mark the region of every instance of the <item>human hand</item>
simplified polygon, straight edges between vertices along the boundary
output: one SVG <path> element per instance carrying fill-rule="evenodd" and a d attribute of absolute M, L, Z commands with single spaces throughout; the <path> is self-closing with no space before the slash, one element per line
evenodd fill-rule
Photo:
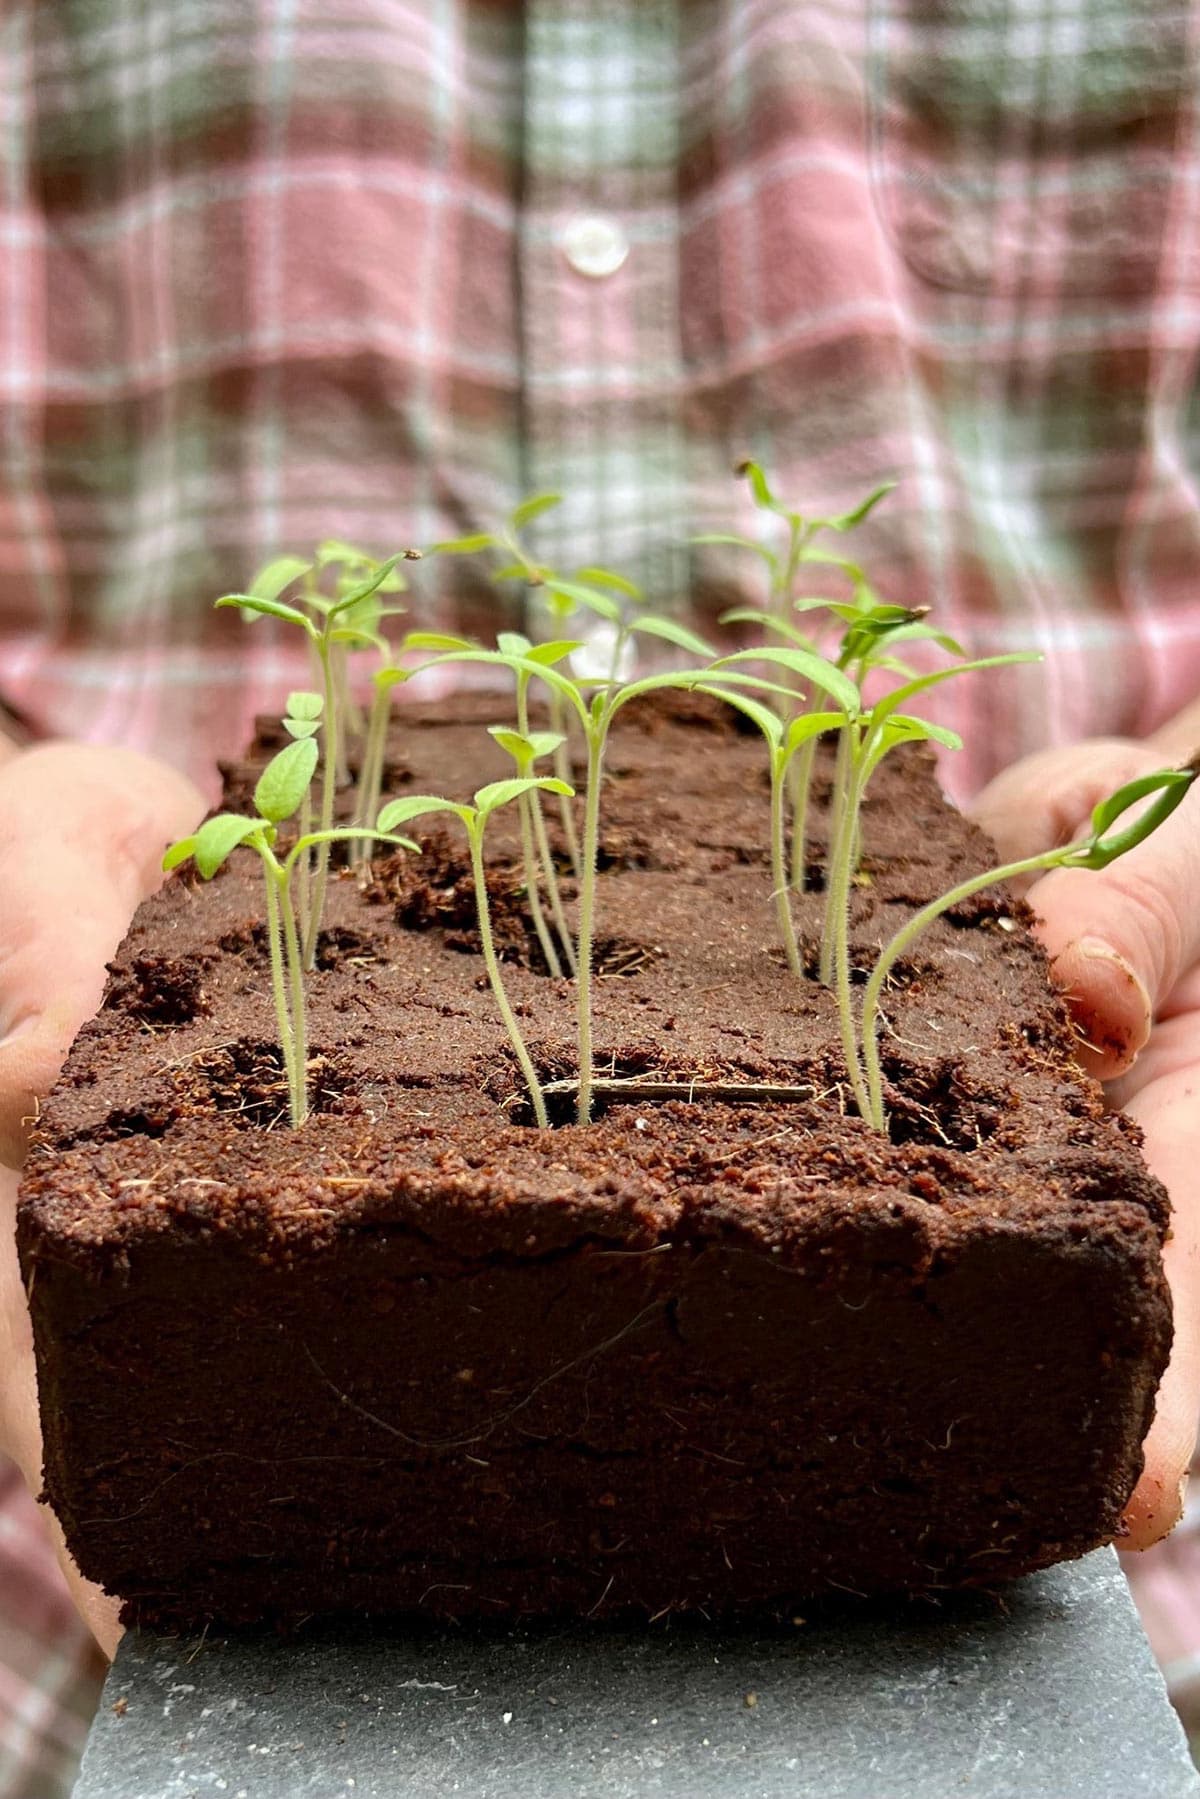
<path fill-rule="evenodd" d="M 40 1486 L 41 1452 L 31 1330 L 18 1268 L 14 1233 L 17 1177 L 31 1118 L 53 1081 L 80 1025 L 98 1009 L 106 966 L 137 905 L 161 882 L 161 856 L 168 842 L 190 830 L 204 811 L 203 799 L 189 781 L 163 764 L 126 750 L 51 743 L 0 761 L 0 1450 L 15 1459 L 35 1493 Z M 119 1636 L 115 1604 L 74 1571 L 52 1520 L 57 1549 L 80 1610 L 105 1651 L 111 1655 Z"/>
<path fill-rule="evenodd" d="M 1200 1152 L 1200 918 L 1200 811 L 1194 802 L 1182 805 L 1153 836 L 1103 871 L 1057 870 L 1034 882 L 1026 896 L 1041 920 L 1037 929 L 1081 1033 L 1080 1061 L 1105 1084 L 1108 1098 L 1136 1119 L 1145 1133 L 1145 1159 L 1171 1195 L 1174 1216 L 1163 1258 L 1174 1301 L 1174 1342 L 1145 1447 L 1145 1469 L 1127 1509 L 1125 1548 L 1147 1548 L 1178 1523 L 1200 1412 L 1200 1200 L 1195 1171 Z M 996 841 L 1002 859 L 1015 859 L 1082 836 L 1093 806 L 1123 783 L 1180 759 L 1152 742 L 1103 739 L 1027 757 L 997 777 L 972 806 L 973 816 Z"/>

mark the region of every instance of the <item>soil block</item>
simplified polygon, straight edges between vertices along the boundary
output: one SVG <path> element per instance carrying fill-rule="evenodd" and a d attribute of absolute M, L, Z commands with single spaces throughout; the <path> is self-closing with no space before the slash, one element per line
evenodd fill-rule
<path fill-rule="evenodd" d="M 852 1113 L 830 993 L 789 976 L 772 934 L 764 747 L 714 704 L 681 698 L 629 708 L 612 740 L 605 783 L 595 1013 L 599 1073 L 612 1083 L 590 1128 L 570 1124 L 574 985 L 547 973 L 529 920 L 509 821 L 497 821 L 487 876 L 509 991 L 541 1073 L 563 1086 L 553 1130 L 536 1131 L 482 972 L 465 840 L 452 822 L 416 826 L 422 853 L 377 858 L 365 880 L 338 872 L 310 992 L 312 1116 L 293 1132 L 273 1026 L 258 861 L 241 850 L 211 884 L 181 874 L 140 909 L 114 963 L 103 1009 L 83 1030 L 43 1111 L 22 1189 L 18 1234 L 35 1327 L 49 1497 L 82 1570 L 123 1599 L 128 1621 L 189 1626 L 349 1612 L 473 1617 L 784 1613 L 815 1596 L 939 1591 L 1005 1579 L 1112 1539 L 1135 1478 L 1171 1331 L 1160 1253 L 1168 1200 L 1140 1158 L 1137 1134 L 1075 1065 L 1071 1031 L 1022 906 L 1000 890 L 958 908 L 926 934 L 885 997 L 889 1135 L 875 1135 Z M 992 860 L 991 846 L 940 797 L 931 757 L 915 748 L 885 763 L 864 809 L 864 857 L 853 895 L 854 966 L 861 971 L 907 913 Z M 483 728 L 506 710 L 496 698 L 404 713 L 388 751 L 389 788 L 465 796 L 505 770 Z M 817 957 L 827 765 L 818 768 L 810 889 L 795 909 L 806 958 Z M 247 762 L 225 771 L 236 802 L 273 746 L 267 727 Z"/>

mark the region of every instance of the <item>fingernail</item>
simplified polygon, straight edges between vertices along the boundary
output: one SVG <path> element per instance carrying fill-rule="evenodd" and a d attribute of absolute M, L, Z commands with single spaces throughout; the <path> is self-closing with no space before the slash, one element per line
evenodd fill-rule
<path fill-rule="evenodd" d="M 1151 1034 L 1153 1011 L 1149 993 L 1133 966 L 1104 940 L 1086 936 L 1072 942 L 1056 960 L 1056 968 L 1086 1034 L 1087 1044 L 1099 1062 L 1115 1072 L 1122 1072 L 1131 1065 Z M 1074 990 L 1080 976 L 1083 993 Z"/>

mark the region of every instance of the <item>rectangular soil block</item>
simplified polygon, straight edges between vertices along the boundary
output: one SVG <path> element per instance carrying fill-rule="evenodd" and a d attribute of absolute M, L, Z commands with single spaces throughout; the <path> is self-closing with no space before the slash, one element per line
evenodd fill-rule
<path fill-rule="evenodd" d="M 293 1133 L 273 1033 L 258 860 L 243 850 L 210 885 L 178 877 L 140 910 L 117 958 L 102 1012 L 81 1034 L 43 1115 L 23 1187 L 19 1239 L 35 1322 L 49 1496 L 82 1570 L 124 1599 L 127 1618 L 153 1623 L 290 1619 L 339 1610 L 493 1617 L 792 1610 L 803 1597 L 990 1584 L 1110 1539 L 1134 1480 L 1171 1329 L 1160 1257 L 1167 1197 L 1142 1164 L 1135 1127 L 1111 1115 L 1073 1062 L 1070 1030 L 1020 906 L 1002 893 L 978 897 L 923 938 L 885 1001 L 890 1135 L 873 1135 L 848 1106 L 831 995 L 791 980 L 773 940 L 762 741 L 704 702 L 631 709 L 612 743 L 606 785 L 595 1024 L 601 1073 L 688 1087 L 686 1098 L 620 1097 L 590 1126 L 534 1131 L 482 971 L 465 843 L 453 824 L 426 832 L 421 855 L 377 861 L 365 893 L 346 871 L 333 882 L 319 967 L 310 984 L 312 1118 Z M 866 808 L 853 937 L 861 966 L 910 910 L 991 860 L 988 843 L 940 799 L 931 759 L 915 750 L 885 764 Z M 573 984 L 546 974 L 526 914 L 511 839 L 499 828 L 488 875 L 510 992 L 537 1063 L 551 1081 L 574 1074 Z M 481 726 L 505 714 L 499 699 L 445 717 L 414 708 L 393 735 L 389 786 L 464 796 L 503 771 Z M 822 893 L 797 904 L 806 953 L 815 959 Z M 736 1102 L 744 1084 L 800 1088 L 793 1100 Z M 236 800 L 253 774 L 246 764 L 227 774 Z"/>

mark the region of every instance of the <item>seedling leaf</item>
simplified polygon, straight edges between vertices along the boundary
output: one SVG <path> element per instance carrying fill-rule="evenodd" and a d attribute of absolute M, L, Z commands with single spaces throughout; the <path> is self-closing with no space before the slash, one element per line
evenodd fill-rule
<path fill-rule="evenodd" d="M 295 581 L 308 574 L 313 566 L 297 556 L 285 555 L 274 559 L 262 567 L 254 576 L 249 587 L 249 594 L 260 599 L 277 600 L 280 594 Z"/>
<path fill-rule="evenodd" d="M 717 662 L 716 669 L 749 662 L 767 662 L 783 667 L 807 680 L 828 694 L 838 703 L 849 717 L 856 717 L 860 710 L 860 700 L 857 686 L 849 676 L 816 653 L 797 648 L 762 646 L 736 653 Z"/>
<path fill-rule="evenodd" d="M 584 608 L 610 622 L 621 623 L 621 613 L 619 605 L 608 595 L 595 588 L 554 578 L 545 582 L 545 589 L 549 594 L 570 602 L 572 606 Z"/>
<path fill-rule="evenodd" d="M 219 598 L 215 603 L 217 609 L 236 607 L 244 615 L 255 614 L 275 617 L 300 626 L 312 637 L 316 637 L 316 631 L 306 614 L 297 608 L 277 601 L 249 594 L 228 594 Z"/>
<path fill-rule="evenodd" d="M 741 712 L 754 723 L 773 748 L 779 747 L 782 739 L 782 725 L 778 715 L 768 707 L 746 695 L 723 688 L 713 683 L 701 683 L 696 690 L 719 699 Z"/>
<path fill-rule="evenodd" d="M 318 759 L 318 747 L 314 739 L 310 737 L 298 740 L 286 746 L 266 765 L 255 788 L 255 804 L 261 816 L 273 823 L 278 823 L 290 817 L 298 810 L 311 783 Z"/>
<path fill-rule="evenodd" d="M 781 512 L 782 508 L 771 489 L 764 471 L 759 463 L 751 459 L 746 459 L 738 465 L 736 472 L 748 481 L 756 503 L 761 508 L 777 513 Z"/>
<path fill-rule="evenodd" d="M 211 879 L 235 848 L 257 833 L 264 832 L 264 821 L 223 812 L 207 820 L 194 835 L 192 854 L 198 871 L 205 880 Z"/>
<path fill-rule="evenodd" d="M 475 554 L 490 548 L 497 547 L 497 539 L 491 533 L 474 533 L 447 540 L 443 540 L 432 545 L 429 554 Z"/>
<path fill-rule="evenodd" d="M 319 692 L 300 690 L 289 694 L 287 698 L 287 714 L 295 720 L 320 720 L 324 704 L 323 695 Z"/>
<path fill-rule="evenodd" d="M 563 496 L 556 492 L 545 492 L 528 498 L 519 504 L 510 515 L 510 522 L 517 531 L 549 510 L 561 504 Z"/>
<path fill-rule="evenodd" d="M 543 791 L 573 798 L 574 790 L 567 782 L 551 777 L 536 778 L 514 778 L 490 783 L 479 789 L 474 796 L 475 804 L 481 821 L 493 811 L 518 799 L 522 794 L 533 791 Z"/>
<path fill-rule="evenodd" d="M 615 591 L 634 601 L 641 601 L 645 598 L 642 588 L 626 577 L 616 572 L 600 566 L 587 566 L 576 571 L 574 578 L 581 582 L 611 587 Z"/>
<path fill-rule="evenodd" d="M 710 660 L 718 653 L 697 634 L 672 619 L 650 615 L 631 621 L 630 628 L 633 632 L 661 639 L 691 654 Z"/>
<path fill-rule="evenodd" d="M 467 822 L 473 815 L 473 809 L 469 806 L 460 805 L 438 796 L 428 795 L 413 795 L 390 801 L 380 812 L 376 821 L 376 829 L 383 834 L 391 833 L 400 825 L 431 813 L 450 812 Z"/>
<path fill-rule="evenodd" d="M 876 505 L 894 490 L 897 485 L 896 480 L 887 480 L 874 489 L 858 506 L 840 515 L 823 520 L 823 524 L 837 532 L 846 532 L 863 522 Z"/>

